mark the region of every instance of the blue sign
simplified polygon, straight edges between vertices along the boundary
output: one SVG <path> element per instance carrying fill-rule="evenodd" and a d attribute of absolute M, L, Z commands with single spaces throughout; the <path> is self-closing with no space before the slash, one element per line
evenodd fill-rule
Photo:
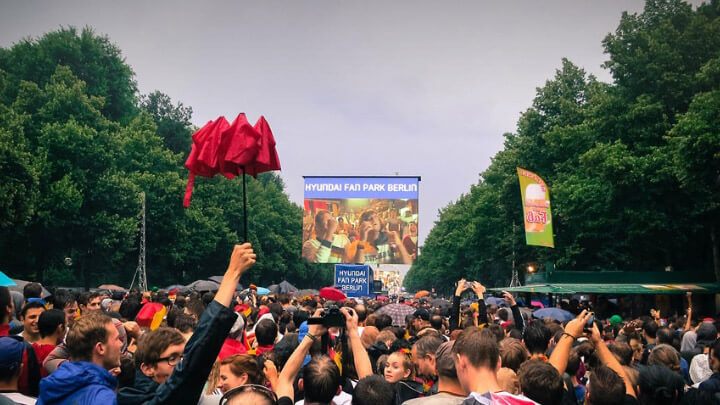
<path fill-rule="evenodd" d="M 335 286 L 342 291 L 349 297 L 355 298 L 364 297 L 370 297 L 373 280 L 373 272 L 369 265 L 338 265 L 335 265 Z"/>
<path fill-rule="evenodd" d="M 415 177 L 305 177 L 305 190 L 304 195 L 305 199 L 417 199 L 419 178 Z"/>

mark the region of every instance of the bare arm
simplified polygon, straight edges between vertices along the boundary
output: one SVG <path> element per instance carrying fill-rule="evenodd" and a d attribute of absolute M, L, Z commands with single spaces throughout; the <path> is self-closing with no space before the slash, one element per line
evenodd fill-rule
<path fill-rule="evenodd" d="M 573 343 L 583 332 L 583 327 L 592 315 L 585 310 L 584 309 L 579 316 L 568 323 L 565 328 L 565 332 L 561 337 L 554 349 L 548 362 L 562 375 L 566 370 L 569 354 Z"/>
<path fill-rule="evenodd" d="M 371 363 L 369 356 L 361 341 L 358 331 L 358 316 L 356 312 L 346 307 L 340 308 L 346 318 L 346 330 L 349 337 L 351 349 L 353 354 L 355 368 L 359 379 L 360 379 L 373 374 Z"/>
<path fill-rule="evenodd" d="M 293 384 L 305 358 L 309 351 L 314 341 L 311 335 L 318 339 L 328 330 L 321 325 L 309 325 L 308 332 L 298 346 L 293 352 L 282 370 L 278 378 L 276 393 L 279 398 L 287 396 L 292 399 L 294 396 L 294 391 Z M 315 317 L 320 316 L 322 309 L 317 309 L 314 315 Z"/>
<path fill-rule="evenodd" d="M 596 324 L 593 324 L 591 339 L 595 347 L 596 353 L 601 362 L 614 371 L 623 379 L 626 389 L 626 394 L 635 397 L 635 392 L 623 368 L 614 355 L 610 351 L 602 340 L 601 334 Z"/>

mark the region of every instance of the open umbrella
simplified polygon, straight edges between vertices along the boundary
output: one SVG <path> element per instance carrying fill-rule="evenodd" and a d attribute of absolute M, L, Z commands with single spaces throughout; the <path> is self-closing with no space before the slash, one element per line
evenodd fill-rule
<path fill-rule="evenodd" d="M 207 280 L 212 281 L 218 283 L 218 285 L 221 284 L 223 277 L 224 276 L 212 276 L 207 278 L 209 279 Z M 236 286 L 235 290 L 237 291 L 241 291 L 244 289 L 243 288 L 242 284 L 238 283 Z"/>
<path fill-rule="evenodd" d="M 254 176 L 262 172 L 274 170 L 280 170 L 275 141 L 267 121 L 262 116 L 253 128 L 242 113 L 237 116 L 232 125 L 225 126 L 221 124 L 208 123 L 211 127 L 203 132 L 204 127 L 193 135 L 193 147 L 186 163 L 190 173 L 184 201 L 185 207 L 189 206 L 195 174 L 210 177 L 220 173 L 230 179 L 243 174 L 243 239 L 247 242 L 247 202 L 245 174 L 249 173 Z M 223 116 L 217 121 L 223 121 Z"/>
<path fill-rule="evenodd" d="M 17 284 L 10 278 L 2 272 L 0 270 L 0 286 L 13 286 Z"/>
<path fill-rule="evenodd" d="M 447 307 L 451 307 L 452 305 L 450 302 L 444 299 L 440 298 L 436 298 L 429 302 L 434 307 L 442 308 Z"/>
<path fill-rule="evenodd" d="M 282 293 L 287 294 L 297 292 L 298 290 L 295 286 L 284 280 L 278 285 L 279 289 L 279 292 Z"/>
<path fill-rule="evenodd" d="M 279 285 L 277 284 L 273 284 L 267 287 L 267 289 L 271 291 L 273 293 L 279 293 Z"/>
<path fill-rule="evenodd" d="M 533 312 L 533 317 L 540 319 L 549 318 L 562 322 L 571 320 L 575 318 L 573 314 L 565 310 L 558 308 L 551 307 L 537 310 Z"/>
<path fill-rule="evenodd" d="M 187 285 L 186 288 L 191 290 L 200 291 L 213 291 L 219 289 L 219 283 L 213 281 L 207 280 L 197 280 Z"/>
<path fill-rule="evenodd" d="M 97 287 L 98 289 L 103 290 L 118 291 L 125 292 L 128 291 L 124 288 L 116 285 L 110 284 L 104 284 Z"/>
<path fill-rule="evenodd" d="M 430 292 L 426 290 L 422 290 L 418 292 L 417 292 L 414 297 L 415 299 L 423 297 L 430 295 Z"/>
<path fill-rule="evenodd" d="M 541 302 L 536 300 L 532 300 L 531 303 L 532 306 L 536 306 L 542 309 L 543 308 L 545 308 L 545 305 Z"/>
<path fill-rule="evenodd" d="M 295 292 L 293 294 L 294 297 L 300 297 L 318 295 L 320 291 L 313 289 L 303 289 Z"/>
<path fill-rule="evenodd" d="M 345 294 L 337 288 L 331 287 L 325 287 L 320 290 L 320 297 L 328 300 L 337 301 L 343 301 L 347 298 Z"/>
<path fill-rule="evenodd" d="M 271 292 L 268 288 L 260 287 L 256 287 L 256 291 L 258 296 L 267 295 L 271 293 Z M 249 293 L 249 289 L 244 289 L 246 290 L 242 290 L 243 293 Z"/>
<path fill-rule="evenodd" d="M 16 291 L 22 293 L 23 293 L 24 286 L 32 282 L 28 281 L 19 279 L 10 279 L 16 284 L 13 286 L 8 286 L 9 291 Z M 51 295 L 49 291 L 44 287 L 42 287 L 42 293 L 40 297 L 45 298 Z"/>
<path fill-rule="evenodd" d="M 377 314 L 384 314 L 389 315 L 392 319 L 392 326 L 404 326 L 406 316 L 415 312 L 415 308 L 411 306 L 397 303 L 392 303 L 394 304 L 389 304 L 382 307 L 375 312 Z"/>
<path fill-rule="evenodd" d="M 496 297 L 489 297 L 485 299 L 485 303 L 487 304 L 499 306 L 509 306 L 508 302 L 507 302 L 500 298 Z"/>

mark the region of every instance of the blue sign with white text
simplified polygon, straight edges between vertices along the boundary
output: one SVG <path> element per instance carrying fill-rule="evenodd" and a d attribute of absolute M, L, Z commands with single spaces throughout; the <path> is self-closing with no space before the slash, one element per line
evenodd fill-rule
<path fill-rule="evenodd" d="M 371 292 L 373 277 L 372 269 L 367 265 L 341 265 L 335 265 L 335 286 L 351 298 L 369 297 Z"/>
<path fill-rule="evenodd" d="M 305 199 L 417 199 L 419 178 L 415 177 L 305 177 Z"/>

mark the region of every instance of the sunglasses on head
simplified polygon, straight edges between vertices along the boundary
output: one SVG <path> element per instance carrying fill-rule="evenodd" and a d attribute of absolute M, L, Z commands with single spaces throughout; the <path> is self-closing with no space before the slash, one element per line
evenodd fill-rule
<path fill-rule="evenodd" d="M 228 403 L 232 398 L 245 392 L 255 392 L 263 395 L 269 399 L 272 404 L 276 405 L 278 399 L 276 393 L 266 387 L 261 385 L 251 384 L 246 384 L 234 388 L 226 392 L 222 397 L 220 401 L 219 405 L 224 405 Z"/>

